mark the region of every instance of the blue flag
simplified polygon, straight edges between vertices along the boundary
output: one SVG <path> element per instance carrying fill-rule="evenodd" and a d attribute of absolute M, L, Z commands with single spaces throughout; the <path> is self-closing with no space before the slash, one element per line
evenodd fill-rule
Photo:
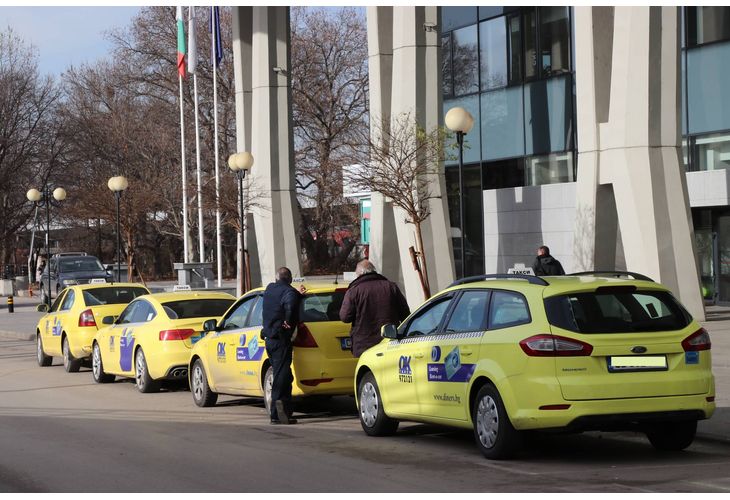
<path fill-rule="evenodd" d="M 215 62 L 216 67 L 219 66 L 223 56 L 223 50 L 220 29 L 220 20 L 219 7 L 211 7 L 210 21 L 211 39 L 211 63 Z"/>

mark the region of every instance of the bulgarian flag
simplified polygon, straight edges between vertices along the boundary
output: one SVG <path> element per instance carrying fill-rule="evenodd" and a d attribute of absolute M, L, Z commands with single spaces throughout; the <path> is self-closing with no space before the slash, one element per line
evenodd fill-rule
<path fill-rule="evenodd" d="M 185 78 L 186 74 L 185 60 L 186 52 L 186 46 L 184 28 L 184 24 L 182 7 L 178 6 L 176 15 L 177 33 L 177 67 L 179 76 Z"/>

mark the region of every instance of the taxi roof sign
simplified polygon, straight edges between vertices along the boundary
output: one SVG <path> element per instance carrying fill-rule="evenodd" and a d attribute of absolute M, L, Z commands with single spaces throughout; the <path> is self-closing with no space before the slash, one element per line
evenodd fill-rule
<path fill-rule="evenodd" d="M 106 279 L 102 278 L 92 278 L 89 283 L 92 284 L 105 284 L 107 283 Z"/>
<path fill-rule="evenodd" d="M 190 291 L 192 290 L 190 285 L 174 285 L 173 288 L 173 292 L 178 291 Z"/>

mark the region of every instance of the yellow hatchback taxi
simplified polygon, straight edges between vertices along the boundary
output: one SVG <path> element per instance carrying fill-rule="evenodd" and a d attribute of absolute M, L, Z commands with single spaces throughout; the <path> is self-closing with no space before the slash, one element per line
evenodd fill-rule
<path fill-rule="evenodd" d="M 67 372 L 78 372 L 82 364 L 90 359 L 92 348 L 92 342 L 103 317 L 110 315 L 118 315 L 132 300 L 149 292 L 144 286 L 127 283 L 109 284 L 102 278 L 98 283 L 70 286 L 61 291 L 50 308 L 45 304 L 39 304 L 38 310 L 46 313 L 38 322 L 36 331 L 37 341 L 37 358 L 39 366 L 51 366 L 53 356 L 62 356 L 64 367 Z"/>
<path fill-rule="evenodd" d="M 473 429 L 477 445 L 488 459 L 508 458 L 518 448 L 524 431 L 537 429 L 584 430 L 637 430 L 646 434 L 653 447 L 662 450 L 681 450 L 692 444 L 698 420 L 709 418 L 714 412 L 715 387 L 711 369 L 710 338 L 666 288 L 637 273 L 614 272 L 552 277 L 489 275 L 462 279 L 426 302 L 398 327 L 387 325 L 383 328 L 384 341 L 362 354 L 357 367 L 356 388 L 361 425 L 368 435 L 394 434 L 400 420 L 420 421 Z"/>
<path fill-rule="evenodd" d="M 215 405 L 219 394 L 263 397 L 268 411 L 271 404 L 271 392 L 273 373 L 266 351 L 264 341 L 260 336 L 262 325 L 263 288 L 249 292 L 237 301 L 217 324 L 213 321 L 206 322 L 204 329 L 210 332 L 194 346 L 189 366 L 190 388 L 195 404 L 202 407 Z M 313 285 L 309 286 L 300 303 L 299 322 L 293 342 L 293 396 L 310 395 L 352 395 L 356 360 L 351 351 L 350 327 L 339 320 L 339 312 L 346 290 L 335 285 Z"/>
<path fill-rule="evenodd" d="M 204 319 L 221 316 L 236 300 L 229 293 L 215 292 L 194 292 L 190 291 L 153 294 L 142 296 L 131 302 L 117 319 L 109 315 L 103 319 L 103 323 L 109 325 L 96 333 L 92 348 L 92 372 L 95 383 L 106 383 L 114 381 L 115 376 L 135 378 L 136 386 L 141 393 L 158 392 L 162 380 L 187 380 L 187 366 L 193 344 L 202 337 L 201 326 Z"/>

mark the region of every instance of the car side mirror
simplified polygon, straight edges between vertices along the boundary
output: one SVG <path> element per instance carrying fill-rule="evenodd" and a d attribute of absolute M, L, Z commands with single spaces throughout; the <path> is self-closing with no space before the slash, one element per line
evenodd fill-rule
<path fill-rule="evenodd" d="M 207 332 L 212 331 L 218 331 L 217 325 L 217 321 L 214 319 L 208 319 L 210 320 L 206 320 L 203 324 L 203 331 Z"/>
<path fill-rule="evenodd" d="M 44 303 L 37 305 L 36 310 L 39 312 L 47 313 L 49 310 L 50 309 L 47 303 Z"/>
<path fill-rule="evenodd" d="M 393 324 L 386 324 L 381 327 L 381 337 L 389 339 L 398 339 L 398 334 L 396 326 Z"/>
<path fill-rule="evenodd" d="M 110 325 L 114 324 L 115 318 L 114 316 L 105 316 L 102 320 L 102 324 L 106 325 Z"/>

